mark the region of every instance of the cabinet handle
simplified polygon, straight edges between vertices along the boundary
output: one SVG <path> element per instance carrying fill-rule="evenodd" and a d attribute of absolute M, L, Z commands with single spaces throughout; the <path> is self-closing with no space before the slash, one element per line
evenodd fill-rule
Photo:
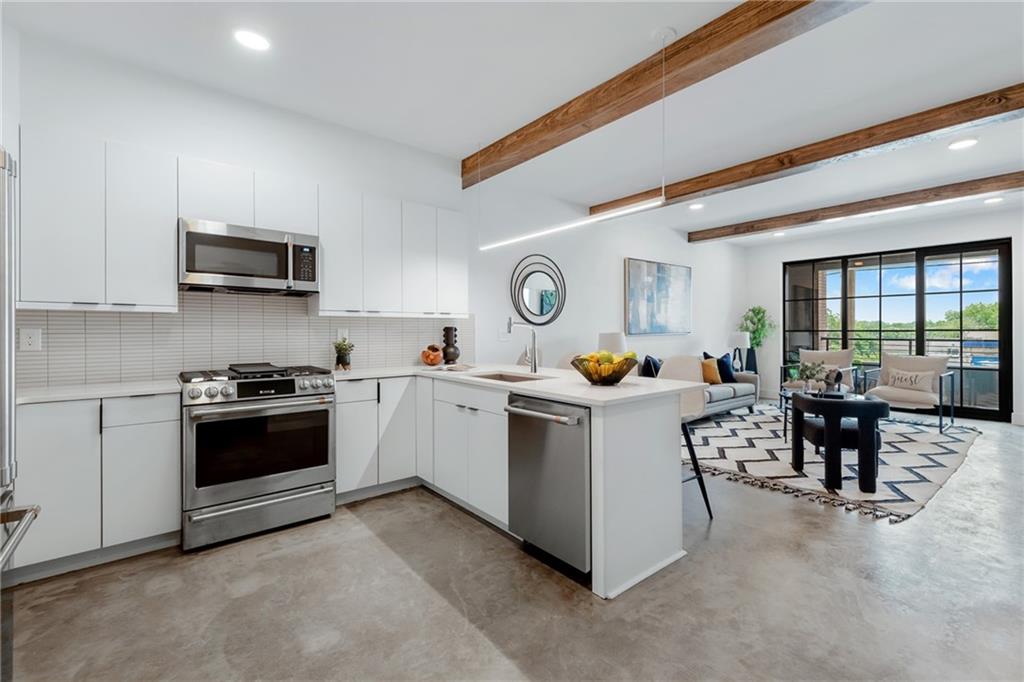
<path fill-rule="evenodd" d="M 133 307 L 137 305 L 136 303 L 123 303 L 113 302 L 115 303 L 111 303 L 111 305 L 118 306 Z"/>
<path fill-rule="evenodd" d="M 102 434 L 103 430 L 103 400 L 99 400 L 99 433 Z"/>
<path fill-rule="evenodd" d="M 470 407 L 467 406 L 467 409 L 472 412 L 478 412 L 479 410 L 478 408 Z"/>

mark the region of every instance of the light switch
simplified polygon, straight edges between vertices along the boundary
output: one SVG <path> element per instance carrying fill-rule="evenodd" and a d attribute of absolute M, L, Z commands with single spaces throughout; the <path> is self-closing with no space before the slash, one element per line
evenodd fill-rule
<path fill-rule="evenodd" d="M 512 335 L 508 330 L 507 322 L 504 321 L 499 324 L 498 328 L 497 339 L 500 342 L 506 342 L 510 341 Z"/>
<path fill-rule="evenodd" d="M 20 351 L 42 351 L 42 330 L 39 328 L 20 328 L 19 333 Z"/>

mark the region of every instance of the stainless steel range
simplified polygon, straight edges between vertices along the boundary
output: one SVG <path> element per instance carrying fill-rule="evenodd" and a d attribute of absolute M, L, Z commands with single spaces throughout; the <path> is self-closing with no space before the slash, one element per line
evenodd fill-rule
<path fill-rule="evenodd" d="M 335 506 L 335 418 L 334 381 L 330 370 L 314 367 L 280 367 L 270 364 L 235 364 L 224 370 L 183 372 L 178 376 L 182 389 L 182 454 L 183 458 L 182 547 L 186 550 L 333 513 Z"/>

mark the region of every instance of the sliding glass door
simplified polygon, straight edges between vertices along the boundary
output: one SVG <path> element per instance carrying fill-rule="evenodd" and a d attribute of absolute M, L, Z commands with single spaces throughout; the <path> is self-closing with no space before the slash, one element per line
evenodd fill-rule
<path fill-rule="evenodd" d="M 949 368 L 957 373 L 955 399 L 964 416 L 1008 420 L 1010 416 L 1012 375 L 1010 364 L 1010 241 L 998 241 L 858 255 L 784 264 L 784 363 L 798 362 L 800 348 L 827 349 L 853 348 L 855 364 L 870 367 L 880 365 L 881 353 L 947 356 Z"/>

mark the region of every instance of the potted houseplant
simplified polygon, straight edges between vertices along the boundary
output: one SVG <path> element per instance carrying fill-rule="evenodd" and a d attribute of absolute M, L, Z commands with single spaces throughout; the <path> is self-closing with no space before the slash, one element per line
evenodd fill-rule
<path fill-rule="evenodd" d="M 767 337 L 777 326 L 763 306 L 753 306 L 745 312 L 738 327 L 738 331 L 748 332 L 750 336 L 750 346 L 747 350 L 747 356 L 745 366 L 745 371 L 757 373 L 756 349 L 761 347 Z"/>
<path fill-rule="evenodd" d="M 335 369 L 340 370 L 349 370 L 351 365 L 351 353 L 355 346 L 345 337 L 341 337 L 343 338 L 333 343 L 336 354 L 336 365 Z"/>

